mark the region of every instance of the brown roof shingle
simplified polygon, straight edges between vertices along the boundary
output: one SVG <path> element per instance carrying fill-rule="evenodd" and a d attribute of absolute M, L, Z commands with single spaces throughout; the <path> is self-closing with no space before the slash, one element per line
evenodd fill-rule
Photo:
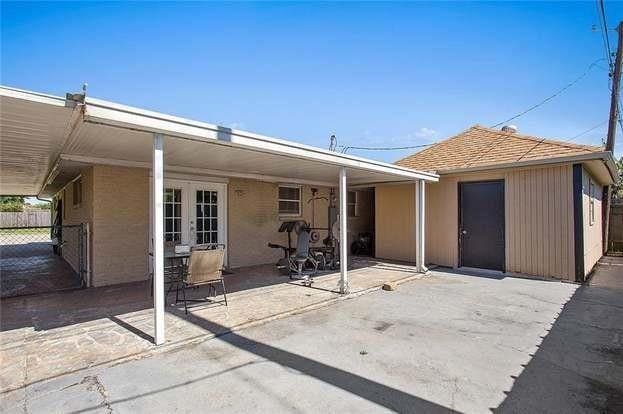
<path fill-rule="evenodd" d="M 602 147 L 576 144 L 524 135 L 487 128 L 479 125 L 475 125 L 457 135 L 451 137 L 421 151 L 394 162 L 398 165 L 418 170 L 443 172 L 458 169 L 490 166 L 520 161 L 536 160 L 592 153 L 602 151 Z"/>

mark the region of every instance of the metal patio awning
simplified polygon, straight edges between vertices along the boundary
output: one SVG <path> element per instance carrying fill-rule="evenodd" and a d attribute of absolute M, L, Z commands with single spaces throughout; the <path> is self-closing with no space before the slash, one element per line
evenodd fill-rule
<path fill-rule="evenodd" d="M 0 86 L 0 195 L 37 195 L 49 197 L 75 176 L 81 167 L 88 164 L 102 164 L 151 168 L 153 132 L 164 136 L 165 171 L 210 176 L 251 178 L 265 181 L 306 183 L 316 185 L 336 186 L 340 168 L 347 167 L 350 185 L 371 185 L 390 182 L 437 181 L 439 176 L 432 173 L 417 171 L 386 163 L 343 154 L 297 143 L 117 104 L 89 97 L 79 101 Z"/>

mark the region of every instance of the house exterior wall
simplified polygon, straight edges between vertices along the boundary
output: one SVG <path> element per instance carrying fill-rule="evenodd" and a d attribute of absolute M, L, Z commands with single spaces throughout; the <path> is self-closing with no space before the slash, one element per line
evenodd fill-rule
<path fill-rule="evenodd" d="M 148 169 L 97 165 L 82 170 L 83 190 L 83 202 L 79 208 L 72 208 L 72 196 L 71 185 L 57 195 L 65 204 L 66 211 L 65 224 L 90 223 L 90 256 L 93 286 L 101 286 L 147 279 L 149 271 L 149 240 L 150 178 Z M 311 203 L 312 186 L 302 185 L 301 216 L 279 216 L 278 207 L 278 184 L 247 179 L 229 178 L 227 186 L 228 196 L 227 219 L 229 267 L 237 267 L 273 263 L 283 256 L 282 250 L 269 248 L 267 242 L 287 245 L 287 234 L 277 232 L 283 221 L 301 219 L 312 223 L 313 227 L 327 228 L 330 189 L 325 187 L 314 187 L 318 190 L 316 202 Z M 353 239 L 360 231 L 366 231 L 375 225 L 370 217 L 373 191 L 361 191 L 359 201 L 360 217 L 349 218 L 349 239 Z M 320 246 L 327 235 L 327 230 L 321 230 L 319 241 L 311 244 Z M 292 246 L 296 247 L 296 236 L 292 235 Z"/>
<path fill-rule="evenodd" d="M 317 197 L 326 197 L 315 201 L 315 221 L 312 216 L 312 203 L 308 202 L 312 197 L 311 186 L 302 186 L 302 202 L 301 207 L 302 213 L 300 217 L 280 217 L 278 211 L 278 184 L 245 179 L 231 178 L 228 185 L 228 222 L 229 266 L 238 267 L 260 264 L 273 263 L 283 256 L 282 249 L 272 249 L 267 246 L 268 242 L 287 245 L 287 234 L 277 232 L 282 221 L 302 219 L 314 224 L 314 227 L 326 228 L 328 220 L 327 208 L 330 189 L 319 187 Z M 318 246 L 328 233 L 321 230 Z M 292 245 L 296 248 L 296 236 L 293 235 Z"/>
<path fill-rule="evenodd" d="M 100 286 L 147 279 L 148 275 L 149 193 L 149 173 L 147 169 L 95 165 L 93 169 L 93 220 L 91 228 L 92 252 L 91 258 L 92 282 L 94 286 Z"/>
<path fill-rule="evenodd" d="M 602 255 L 602 239 L 603 235 L 602 230 L 602 209 L 603 187 L 598 182 L 584 167 L 582 170 L 582 206 L 583 224 L 584 268 L 585 276 L 589 273 Z M 593 201 L 594 214 L 591 219 L 591 198 Z"/>
<path fill-rule="evenodd" d="M 56 196 L 56 200 L 62 200 L 62 223 L 65 227 L 87 223 L 91 226 L 93 217 L 93 167 L 86 167 L 80 171 L 80 175 L 82 183 L 82 202 L 74 206 L 73 193 L 73 182 L 71 182 L 62 189 Z M 79 272 L 79 257 L 77 253 L 79 250 L 80 237 L 78 228 L 70 228 L 68 227 L 63 229 L 63 238 L 64 246 L 61 250 L 62 257 L 68 262 L 74 271 Z M 92 253 L 92 245 L 90 244 L 88 248 Z"/>
<path fill-rule="evenodd" d="M 409 262 L 416 262 L 415 215 L 415 183 L 407 185 L 384 185 L 375 187 L 375 254 L 377 258 L 397 260 Z"/>
<path fill-rule="evenodd" d="M 572 165 L 568 164 L 543 167 L 522 168 L 441 176 L 439 183 L 426 183 L 426 262 L 455 268 L 459 265 L 458 226 L 458 183 L 465 181 L 479 181 L 503 179 L 505 183 L 505 263 L 507 272 L 570 280 L 574 280 L 574 250 Z M 415 261 L 413 185 L 377 187 L 377 251 L 377 255 L 382 258 Z"/>

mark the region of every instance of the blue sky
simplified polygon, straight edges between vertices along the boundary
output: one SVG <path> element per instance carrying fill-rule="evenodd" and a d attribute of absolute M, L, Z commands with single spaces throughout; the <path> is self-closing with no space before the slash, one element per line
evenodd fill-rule
<path fill-rule="evenodd" d="M 88 82 L 89 95 L 118 102 L 324 147 L 334 132 L 342 145 L 373 146 L 417 145 L 442 139 L 477 123 L 488 126 L 508 118 L 551 94 L 581 75 L 592 61 L 605 57 L 600 32 L 590 30 L 598 21 L 594 2 L 572 3 L 125 3 L 2 3 L 1 84 L 59 95 L 80 89 L 82 82 Z M 529 114 L 513 122 L 523 133 L 566 140 L 608 119 L 609 99 L 607 65 L 602 61 L 571 89 Z M 390 162 L 410 151 L 374 152 L 355 151 L 351 153 Z M 623 4 L 605 3 L 610 28 L 623 17 Z M 606 130 L 605 124 L 576 141 L 599 145 Z M 616 154 L 621 155 L 623 137 L 619 136 Z M 610 31 L 611 43 L 616 46 L 616 31 Z"/>

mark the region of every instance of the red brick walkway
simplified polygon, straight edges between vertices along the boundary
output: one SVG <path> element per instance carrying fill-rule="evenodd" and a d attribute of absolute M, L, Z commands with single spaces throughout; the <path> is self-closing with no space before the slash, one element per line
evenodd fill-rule
<path fill-rule="evenodd" d="M 47 242 L 32 242 L 19 245 L 19 250 L 14 245 L 10 246 L 4 245 L 0 246 L 0 294 L 2 298 L 55 291 L 80 287 L 79 278 L 66 261 L 53 253 L 51 245 Z"/>

